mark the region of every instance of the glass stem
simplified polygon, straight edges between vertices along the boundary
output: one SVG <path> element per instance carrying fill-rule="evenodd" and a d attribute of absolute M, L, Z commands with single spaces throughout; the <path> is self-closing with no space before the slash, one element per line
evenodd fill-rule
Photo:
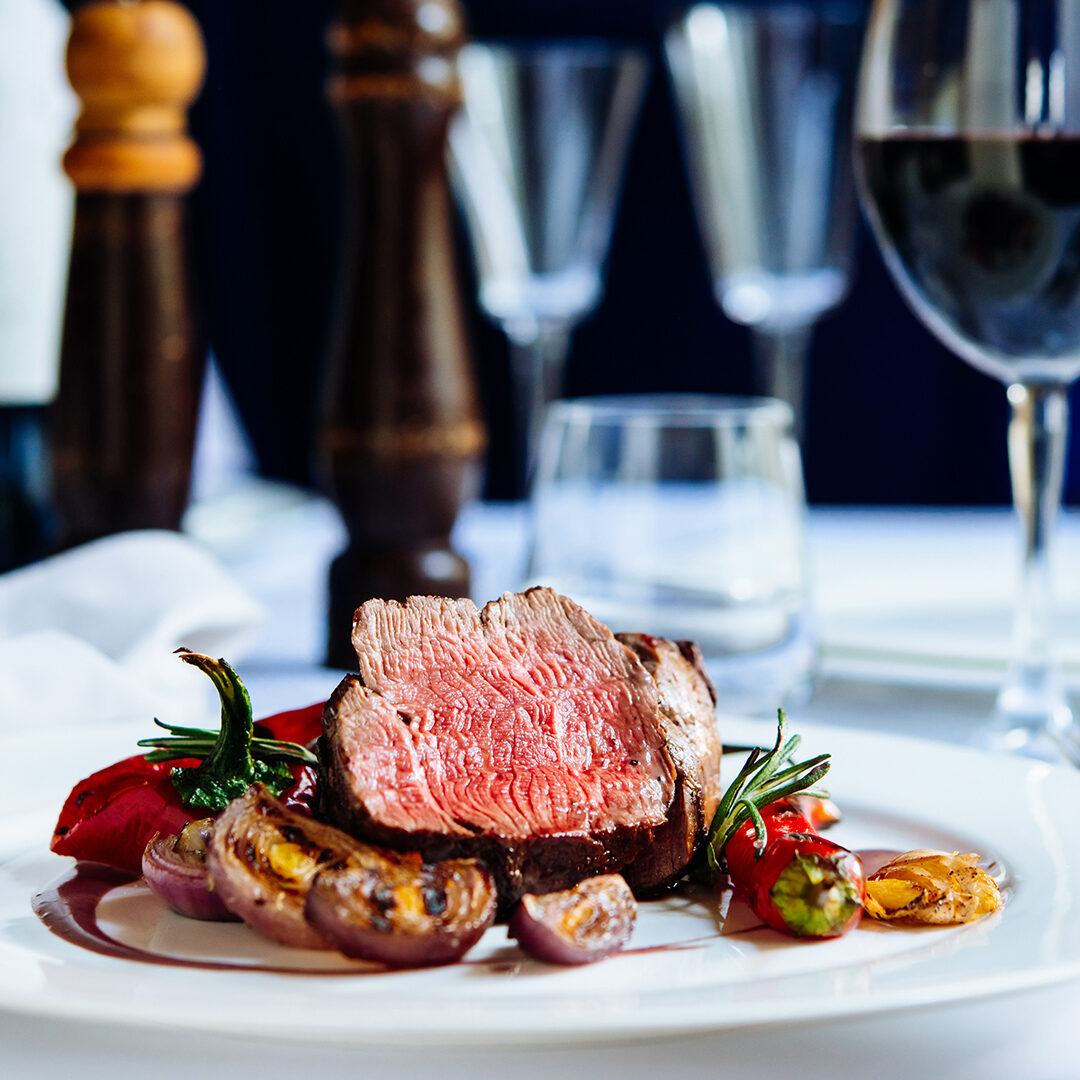
<path fill-rule="evenodd" d="M 806 372 L 812 325 L 778 328 L 753 327 L 752 335 L 755 363 L 755 380 L 758 392 L 783 400 L 791 406 L 794 414 L 794 433 L 801 446 L 805 433 L 806 411 Z"/>
<path fill-rule="evenodd" d="M 515 487 L 517 496 L 525 495 L 531 477 L 546 406 L 561 393 L 569 342 L 570 326 L 559 323 L 541 325 L 529 336 L 510 333 L 511 366 L 515 411 Z"/>
<path fill-rule="evenodd" d="M 1015 614 L 1012 662 L 1007 680 L 998 698 L 999 727 L 1009 748 L 1039 752 L 1038 744 L 1048 739 L 1060 743 L 1073 720 L 1064 698 L 1052 650 L 1052 622 L 1051 537 L 1061 501 L 1068 430 L 1068 404 L 1066 388 L 1056 384 L 1017 384 L 1008 387 L 1011 416 L 1008 433 L 1008 449 L 1014 504 L 1023 528 L 1023 559 Z"/>

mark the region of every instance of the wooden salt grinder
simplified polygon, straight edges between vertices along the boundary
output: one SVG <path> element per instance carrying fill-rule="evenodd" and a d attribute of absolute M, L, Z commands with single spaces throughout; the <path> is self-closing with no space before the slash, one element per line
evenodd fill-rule
<path fill-rule="evenodd" d="M 410 594 L 468 595 L 468 565 L 450 546 L 450 532 L 462 504 L 477 493 L 486 435 L 479 416 L 465 332 L 453 241 L 451 204 L 445 158 L 448 123 L 461 98 L 453 61 L 463 40 L 463 18 L 454 0 L 342 0 L 328 39 L 335 65 L 327 93 L 337 112 L 345 148 L 348 219 L 322 447 L 332 492 L 349 531 L 350 544 L 331 567 L 328 664 L 355 667 L 350 635 L 353 612 L 360 602 L 373 597 L 403 600 Z"/>
<path fill-rule="evenodd" d="M 193 319 L 185 241 L 185 194 L 201 175 L 201 154 L 186 133 L 186 109 L 201 87 L 206 63 L 199 24 L 185 8 L 169 0 L 94 0 L 75 11 L 67 57 L 68 75 L 83 107 L 64 166 L 77 191 L 73 242 L 61 352 L 60 384 L 52 418 L 55 494 L 62 547 L 126 529 L 146 527 L 177 528 L 187 503 L 203 358 Z"/>

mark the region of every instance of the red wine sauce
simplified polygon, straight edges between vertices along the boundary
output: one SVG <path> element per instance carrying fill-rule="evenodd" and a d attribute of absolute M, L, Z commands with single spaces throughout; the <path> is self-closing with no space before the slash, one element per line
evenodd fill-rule
<path fill-rule="evenodd" d="M 116 940 L 104 931 L 97 919 L 97 905 L 112 890 L 139 880 L 138 875 L 99 864 L 80 862 L 59 882 L 33 897 L 32 909 L 51 932 L 66 942 L 106 956 L 158 965 L 211 970 L 257 971 L 289 975 L 344 975 L 348 976 L 384 974 L 383 970 L 360 969 L 334 970 L 307 970 L 290 967 L 174 957 L 153 953 Z"/>
<path fill-rule="evenodd" d="M 158 965 L 209 970 L 257 971 L 298 976 L 324 975 L 367 976 L 394 973 L 388 969 L 301 969 L 290 967 L 174 957 L 155 953 L 118 941 L 104 931 L 97 919 L 97 906 L 111 890 L 139 881 L 139 875 L 94 863 L 79 862 L 63 879 L 33 897 L 32 910 L 53 934 L 70 944 L 110 957 Z M 684 942 L 623 950 L 619 955 L 639 955 L 700 949 L 720 935 L 716 934 Z M 503 961 L 492 960 L 465 960 L 460 963 L 490 966 L 495 973 L 518 968 Z"/>

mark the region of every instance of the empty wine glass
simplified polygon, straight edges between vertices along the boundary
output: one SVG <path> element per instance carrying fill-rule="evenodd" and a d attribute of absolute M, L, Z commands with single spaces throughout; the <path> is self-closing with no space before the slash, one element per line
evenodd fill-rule
<path fill-rule="evenodd" d="M 1024 530 L 1024 553 L 1014 628 L 1013 662 L 998 701 L 990 742 L 1047 758 L 1064 754 L 1080 764 L 1080 741 L 1051 653 L 1050 539 L 1061 498 L 1068 424 L 1067 386 L 1080 375 L 1080 4 L 1040 0 L 877 0 L 873 9 L 859 87 L 857 160 L 864 202 L 887 263 L 907 300 L 924 323 L 965 361 L 1006 384 L 1011 412 L 1008 443 L 1014 502 Z"/>
<path fill-rule="evenodd" d="M 813 324 L 844 297 L 849 280 L 855 205 L 849 151 L 851 109 L 862 21 L 850 6 L 829 5 L 814 9 L 761 0 L 756 3 L 696 4 L 668 30 L 665 41 L 697 215 L 712 270 L 717 299 L 728 317 L 753 329 L 758 391 L 787 401 L 795 412 L 797 432 L 804 428 L 806 356 Z"/>
<path fill-rule="evenodd" d="M 649 67 L 640 51 L 593 42 L 533 44 L 470 44 L 458 56 L 465 103 L 450 130 L 452 170 L 471 236 L 478 276 L 480 305 L 509 335 L 517 420 L 519 488 L 523 488 L 544 407 L 560 391 L 571 329 L 602 299 L 604 267 L 617 197 L 634 122 L 639 110 Z"/>

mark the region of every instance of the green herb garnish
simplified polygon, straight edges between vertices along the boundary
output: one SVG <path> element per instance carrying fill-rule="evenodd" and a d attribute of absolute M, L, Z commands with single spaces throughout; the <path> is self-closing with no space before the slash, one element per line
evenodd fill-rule
<path fill-rule="evenodd" d="M 200 766 L 173 768 L 171 778 L 186 808 L 214 813 L 223 809 L 256 782 L 264 784 L 277 796 L 293 782 L 289 763 L 315 764 L 317 759 L 306 748 L 294 743 L 254 737 L 254 723 L 248 693 L 232 668 L 223 660 L 181 649 L 176 651 L 183 661 L 199 668 L 213 680 L 221 701 L 221 727 L 216 731 L 170 725 L 155 719 L 156 724 L 170 735 L 140 740 L 137 746 L 154 748 L 146 757 L 151 763 L 186 758 L 202 758 Z"/>
<path fill-rule="evenodd" d="M 813 787 L 830 769 L 830 754 L 825 754 L 795 764 L 792 760 L 801 742 L 801 736 L 794 735 L 785 740 L 786 714 L 779 708 L 776 744 L 771 750 L 753 749 L 739 774 L 726 791 L 713 817 L 706 843 L 706 853 L 709 870 L 714 878 L 723 871 L 723 850 L 728 841 L 749 818 L 755 823 L 755 848 L 759 858 L 768 840 L 761 811 L 773 802 L 797 794 L 828 798 L 828 793 Z"/>

